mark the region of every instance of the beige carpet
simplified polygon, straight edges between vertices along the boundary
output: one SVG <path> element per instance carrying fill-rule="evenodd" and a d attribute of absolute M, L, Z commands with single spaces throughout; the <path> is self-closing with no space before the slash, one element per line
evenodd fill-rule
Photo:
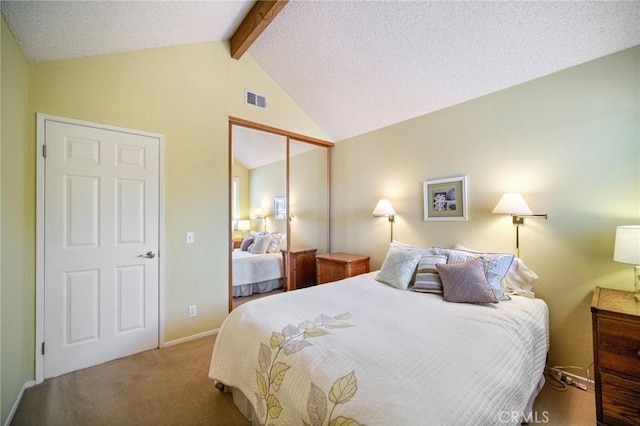
<path fill-rule="evenodd" d="M 211 425 L 248 425 L 247 421 L 235 407 L 230 395 L 219 391 L 208 377 L 208 372 L 214 340 L 213 336 L 162 349 L 152 350 L 48 380 L 42 384 L 26 390 L 11 425 Z"/>
<path fill-rule="evenodd" d="M 26 390 L 22 400 L 11 425 L 206 425 L 248 425 L 247 421 L 236 408 L 230 396 L 217 390 L 207 375 L 215 337 L 207 337 L 164 349 L 153 350 L 48 380 L 42 384 Z M 595 425 L 595 405 L 593 393 L 570 388 L 565 392 L 559 392 L 545 386 L 535 403 L 533 424 L 566 426 Z"/>

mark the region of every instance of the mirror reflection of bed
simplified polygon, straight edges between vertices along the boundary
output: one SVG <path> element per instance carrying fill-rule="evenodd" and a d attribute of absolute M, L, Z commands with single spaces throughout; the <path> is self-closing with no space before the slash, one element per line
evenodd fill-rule
<path fill-rule="evenodd" d="M 253 127 L 242 120 L 230 118 L 231 125 L 232 181 L 230 216 L 232 220 L 231 227 L 232 248 L 230 271 L 230 310 L 253 299 L 283 292 L 287 287 L 285 270 L 287 247 L 313 247 L 320 254 L 328 251 L 329 232 L 328 213 L 328 148 L 296 139 L 288 134 L 279 134 L 264 126 Z"/>

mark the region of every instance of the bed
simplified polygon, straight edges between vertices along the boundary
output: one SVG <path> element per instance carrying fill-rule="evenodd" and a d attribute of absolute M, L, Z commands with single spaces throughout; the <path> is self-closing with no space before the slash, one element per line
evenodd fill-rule
<path fill-rule="evenodd" d="M 239 297 L 249 296 L 255 293 L 265 293 L 283 287 L 283 256 L 281 252 L 256 254 L 238 249 L 235 249 L 232 254 L 232 297 Z"/>
<path fill-rule="evenodd" d="M 544 300 L 514 295 L 498 303 L 449 303 L 439 294 L 404 291 L 376 280 L 376 271 L 336 282 L 285 293 L 249 302 L 232 311 L 221 326 L 213 352 L 209 374 L 218 388 L 231 392 L 238 408 L 254 424 L 307 424 L 311 425 L 350 424 L 385 425 L 518 424 L 531 413 L 533 400 L 544 383 L 543 373 L 548 344 L 548 310 Z"/>

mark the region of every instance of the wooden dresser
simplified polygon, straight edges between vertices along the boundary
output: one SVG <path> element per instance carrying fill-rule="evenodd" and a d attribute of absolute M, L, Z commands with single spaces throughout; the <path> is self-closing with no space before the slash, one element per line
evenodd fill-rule
<path fill-rule="evenodd" d="M 632 292 L 595 287 L 591 308 L 592 314 L 594 359 L 596 401 L 596 417 L 599 425 L 640 425 L 640 302 L 636 301 Z"/>
<path fill-rule="evenodd" d="M 293 247 L 289 250 L 283 250 L 282 253 L 284 257 L 284 265 L 285 283 L 288 283 L 287 291 L 311 286 L 316 284 L 316 263 L 315 258 L 318 250 L 314 248 Z M 287 268 L 287 252 L 289 255 L 289 259 L 291 263 Z"/>
<path fill-rule="evenodd" d="M 370 257 L 360 255 L 344 253 L 329 253 L 329 254 L 316 255 L 317 283 L 320 284 L 331 282 L 358 275 L 364 273 L 369 272 L 369 261 Z"/>

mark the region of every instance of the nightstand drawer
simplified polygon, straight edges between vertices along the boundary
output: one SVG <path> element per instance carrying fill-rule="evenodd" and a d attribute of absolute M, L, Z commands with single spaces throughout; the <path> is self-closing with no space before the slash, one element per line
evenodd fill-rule
<path fill-rule="evenodd" d="M 606 373 L 601 373 L 602 397 L 602 406 L 604 422 L 609 425 L 617 425 L 640 424 L 640 382 L 628 380 Z"/>
<path fill-rule="evenodd" d="M 636 378 L 640 381 L 640 324 L 606 318 L 598 318 L 598 341 L 599 339 L 598 353 L 600 368 L 614 372 L 618 372 Z"/>

